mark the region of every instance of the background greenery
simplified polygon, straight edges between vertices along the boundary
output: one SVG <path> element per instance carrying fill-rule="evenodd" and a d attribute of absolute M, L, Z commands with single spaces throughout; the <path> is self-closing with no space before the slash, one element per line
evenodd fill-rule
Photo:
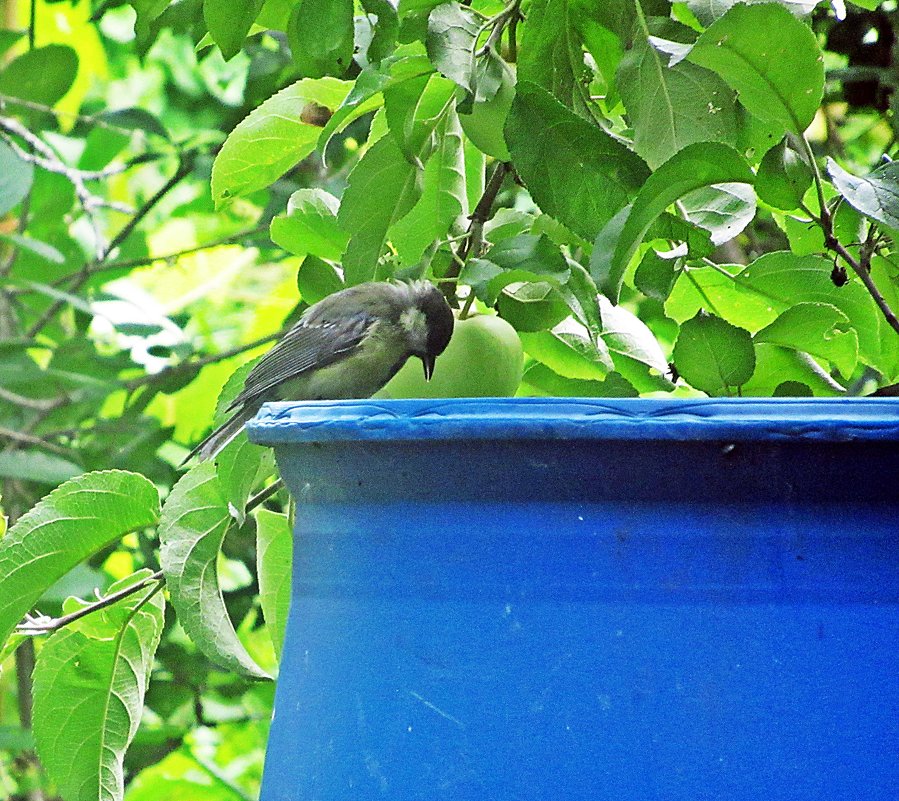
<path fill-rule="evenodd" d="M 0 795 L 16 799 L 249 799 L 258 792 L 286 604 L 290 548 L 288 504 L 267 452 L 238 440 L 217 461 L 180 473 L 178 463 L 212 423 L 218 399 L 233 396 L 251 360 L 310 304 L 347 284 L 374 279 L 425 277 L 437 281 L 463 313 L 496 311 L 516 328 L 527 356 L 519 395 L 890 395 L 899 377 L 899 268 L 894 241 L 899 222 L 894 1 L 820 4 L 810 0 L 758 3 L 645 0 L 470 0 L 61 0 L 5 0 L 0 50 L 0 473 L 6 534 L 0 548 Z"/>

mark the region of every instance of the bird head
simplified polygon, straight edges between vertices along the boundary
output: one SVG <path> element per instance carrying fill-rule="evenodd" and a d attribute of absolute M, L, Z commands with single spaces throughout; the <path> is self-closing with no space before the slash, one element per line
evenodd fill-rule
<path fill-rule="evenodd" d="M 408 337 L 412 354 L 420 358 L 423 364 L 426 381 L 431 379 L 437 357 L 446 349 L 452 335 L 454 324 L 454 318 L 451 310 L 444 297 L 434 285 L 425 281 L 416 281 L 409 285 L 412 303 L 402 316 L 401 321 Z"/>

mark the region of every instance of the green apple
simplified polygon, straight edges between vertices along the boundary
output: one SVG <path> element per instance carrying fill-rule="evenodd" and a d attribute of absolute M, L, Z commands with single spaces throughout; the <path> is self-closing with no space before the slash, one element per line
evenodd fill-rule
<path fill-rule="evenodd" d="M 518 334 L 510 324 L 497 316 L 475 315 L 456 322 L 451 340 L 445 352 L 437 359 L 434 373 L 430 382 L 425 382 L 421 361 L 411 357 L 396 376 L 375 397 L 406 398 L 487 397 L 502 397 L 514 395 L 520 382 L 523 368 L 523 350 Z"/>
<path fill-rule="evenodd" d="M 487 101 L 473 103 L 471 114 L 459 113 L 459 119 L 464 132 L 474 145 L 483 152 L 500 161 L 509 161 L 511 156 L 504 138 L 504 128 L 515 94 L 515 73 L 509 65 L 503 62 L 502 79 L 498 90 L 494 97 Z"/>

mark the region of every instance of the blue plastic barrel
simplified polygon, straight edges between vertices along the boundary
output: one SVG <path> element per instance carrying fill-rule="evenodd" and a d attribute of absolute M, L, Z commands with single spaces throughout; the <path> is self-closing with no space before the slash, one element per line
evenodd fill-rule
<path fill-rule="evenodd" d="M 293 596 L 263 782 L 262 801 L 638 801 L 892 799 L 899 797 L 899 408 L 893 400 L 704 400 L 468 399 L 440 401 L 349 401 L 267 405 L 249 428 L 252 440 L 275 447 L 280 469 L 297 502 Z"/>

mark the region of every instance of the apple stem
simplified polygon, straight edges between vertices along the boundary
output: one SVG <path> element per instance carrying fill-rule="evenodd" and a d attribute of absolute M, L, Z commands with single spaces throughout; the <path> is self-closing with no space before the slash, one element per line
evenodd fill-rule
<path fill-rule="evenodd" d="M 473 290 L 470 290 L 465 302 L 460 312 L 459 316 L 459 320 L 467 319 L 471 310 L 475 298 L 475 294 Z"/>

